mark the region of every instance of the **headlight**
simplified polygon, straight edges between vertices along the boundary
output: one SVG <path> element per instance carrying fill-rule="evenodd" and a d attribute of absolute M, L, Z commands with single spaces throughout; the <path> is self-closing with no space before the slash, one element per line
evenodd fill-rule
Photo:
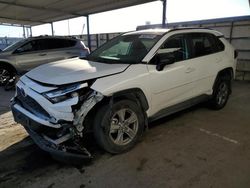
<path fill-rule="evenodd" d="M 78 95 L 77 90 L 79 90 L 88 86 L 88 84 L 87 83 L 84 83 L 80 84 L 75 84 L 68 86 L 55 90 L 44 93 L 43 95 L 53 103 L 57 103 L 71 98 L 79 96 Z"/>

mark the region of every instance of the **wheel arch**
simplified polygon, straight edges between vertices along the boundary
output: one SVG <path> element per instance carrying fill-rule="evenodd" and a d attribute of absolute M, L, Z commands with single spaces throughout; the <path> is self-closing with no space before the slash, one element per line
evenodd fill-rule
<path fill-rule="evenodd" d="M 132 89 L 128 89 L 120 91 L 117 92 L 112 95 L 113 100 L 129 99 L 130 100 L 137 102 L 139 102 L 139 105 L 142 107 L 143 111 L 147 111 L 149 107 L 148 101 L 143 91 L 139 88 L 130 88 Z"/>
<path fill-rule="evenodd" d="M 215 89 L 217 81 L 222 78 L 227 79 L 225 80 L 231 81 L 234 77 L 234 72 L 232 67 L 228 67 L 226 68 L 225 68 L 219 71 L 214 82 L 213 86 L 213 90 Z M 230 86 L 230 94 L 231 92 L 231 84 Z"/>
<path fill-rule="evenodd" d="M 226 68 L 225 68 L 218 72 L 217 77 L 222 76 L 230 75 L 230 79 L 233 79 L 234 77 L 234 72 L 232 67 L 228 67 Z"/>
<path fill-rule="evenodd" d="M 0 61 L 0 68 L 2 66 L 10 68 L 16 75 L 17 71 L 15 67 L 8 62 L 4 61 Z"/>
<path fill-rule="evenodd" d="M 127 89 L 113 93 L 111 96 L 106 96 L 91 109 L 87 115 L 86 118 L 83 123 L 85 124 L 86 128 L 86 130 L 91 130 L 92 128 L 93 119 L 92 117 L 96 114 L 97 110 L 101 108 L 101 106 L 105 105 L 109 105 L 111 107 L 114 102 L 117 101 L 126 99 L 135 102 L 142 110 L 144 117 L 145 124 L 145 128 L 149 127 L 148 126 L 147 116 L 146 112 L 149 108 L 148 100 L 147 99 L 143 91 L 139 88 L 130 88 L 132 89 Z"/>

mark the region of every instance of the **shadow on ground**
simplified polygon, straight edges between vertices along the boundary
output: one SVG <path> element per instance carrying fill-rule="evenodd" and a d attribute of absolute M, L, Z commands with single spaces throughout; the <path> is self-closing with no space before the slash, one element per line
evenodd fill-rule
<path fill-rule="evenodd" d="M 9 111 L 10 109 L 10 101 L 11 99 L 14 95 L 15 91 L 13 90 L 9 91 L 5 91 L 3 87 L 0 87 L 0 102 L 1 100 L 0 105 L 0 115 L 1 115 Z"/>
<path fill-rule="evenodd" d="M 249 187 L 250 183 L 249 179 L 250 171 L 249 163 L 250 157 L 250 143 L 249 136 L 250 132 L 249 123 L 249 107 L 250 85 L 247 83 L 236 83 L 233 92 L 228 104 L 225 109 L 218 111 L 211 111 L 199 105 L 167 117 L 158 120 L 149 124 L 149 129 L 135 148 L 128 152 L 120 155 L 111 155 L 104 152 L 91 140 L 92 146 L 91 151 L 95 157 L 93 161 L 87 166 L 85 165 L 81 167 L 62 164 L 54 160 L 46 153 L 41 151 L 28 137 L 0 152 L 0 187 L 46 187 L 50 188 L 63 187 L 152 187 L 232 187 Z M 232 139 L 237 141 L 237 143 L 231 142 Z"/>

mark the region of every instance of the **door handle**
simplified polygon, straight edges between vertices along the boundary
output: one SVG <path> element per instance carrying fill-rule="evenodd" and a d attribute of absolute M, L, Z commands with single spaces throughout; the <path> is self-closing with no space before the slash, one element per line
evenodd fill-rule
<path fill-rule="evenodd" d="M 190 73 L 196 70 L 194 69 L 196 68 L 188 67 L 185 72 L 186 73 Z"/>
<path fill-rule="evenodd" d="M 39 56 L 46 56 L 48 54 L 45 53 L 41 53 L 43 54 L 39 54 Z"/>

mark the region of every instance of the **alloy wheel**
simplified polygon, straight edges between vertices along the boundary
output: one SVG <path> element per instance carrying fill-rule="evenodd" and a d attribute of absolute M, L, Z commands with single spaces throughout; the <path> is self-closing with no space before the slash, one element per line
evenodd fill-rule
<path fill-rule="evenodd" d="M 111 119 L 110 129 L 109 132 L 109 136 L 112 142 L 117 145 L 126 145 L 130 143 L 135 137 L 138 131 L 139 122 L 136 113 L 131 110 L 131 109 L 126 108 L 118 110 L 114 113 Z"/>
<path fill-rule="evenodd" d="M 3 68 L 1 68 L 0 71 L 0 84 L 4 84 L 6 81 L 10 79 L 10 72 L 7 70 Z"/>
<path fill-rule="evenodd" d="M 228 89 L 228 85 L 224 82 L 222 82 L 219 87 L 218 90 L 217 97 L 216 95 L 216 100 L 218 105 L 222 105 L 227 101 L 228 93 L 229 93 Z"/>

